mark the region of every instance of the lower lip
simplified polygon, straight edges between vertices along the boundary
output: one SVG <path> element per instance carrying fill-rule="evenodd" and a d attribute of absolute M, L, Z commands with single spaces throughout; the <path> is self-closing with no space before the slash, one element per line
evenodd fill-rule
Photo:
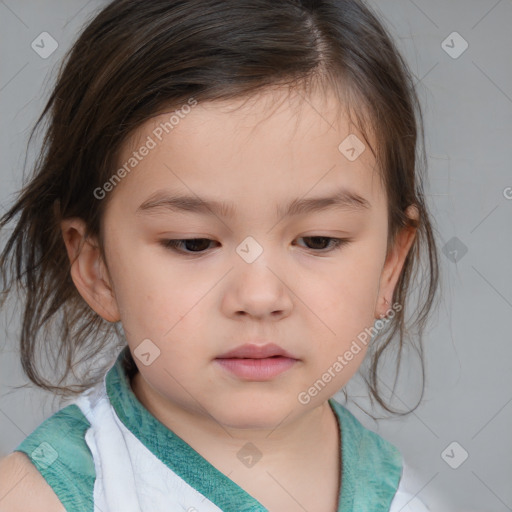
<path fill-rule="evenodd" d="M 240 378 L 261 381 L 271 379 L 281 374 L 291 368 L 298 360 L 285 357 L 270 357 L 272 358 L 250 359 L 237 358 L 215 359 L 226 370 Z"/>

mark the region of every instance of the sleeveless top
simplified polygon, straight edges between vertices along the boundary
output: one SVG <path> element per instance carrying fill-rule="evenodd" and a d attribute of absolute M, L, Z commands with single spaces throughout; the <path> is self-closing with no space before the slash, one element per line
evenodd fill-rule
<path fill-rule="evenodd" d="M 266 508 L 248 493 L 212 465 L 189 445 L 153 416 L 141 403 L 131 389 L 130 378 L 136 369 L 127 345 L 121 352 L 101 383 L 82 394 L 71 404 L 63 408 L 44 421 L 13 450 L 25 453 L 51 487 L 68 512 L 214 512 L 266 512 Z M 341 441 L 342 479 L 337 512 L 428 512 L 424 505 L 405 490 L 403 480 L 404 467 L 401 455 L 396 447 L 365 427 L 342 405 L 330 398 L 329 403 L 337 418 L 342 432 Z M 245 458 L 251 459 L 249 447 Z"/>

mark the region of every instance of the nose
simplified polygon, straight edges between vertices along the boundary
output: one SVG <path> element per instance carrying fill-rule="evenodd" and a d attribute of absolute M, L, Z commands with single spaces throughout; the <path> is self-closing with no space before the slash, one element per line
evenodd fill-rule
<path fill-rule="evenodd" d="M 223 304 L 224 313 L 231 317 L 250 317 L 258 319 L 280 319 L 289 315 L 293 307 L 292 292 L 287 281 L 286 272 L 278 265 L 263 255 L 251 263 L 242 260 L 235 262 L 235 268 L 229 273 L 228 282 L 224 291 Z"/>

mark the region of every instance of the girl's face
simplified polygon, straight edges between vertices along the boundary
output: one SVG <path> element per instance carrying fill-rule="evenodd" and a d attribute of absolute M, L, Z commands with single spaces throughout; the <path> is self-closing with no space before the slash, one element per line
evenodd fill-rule
<path fill-rule="evenodd" d="M 104 317 L 120 320 L 143 382 L 166 406 L 213 419 L 225 426 L 243 428 L 272 428 L 284 419 L 291 420 L 324 402 L 346 384 L 363 360 L 367 346 L 357 336 L 374 325 L 375 317 L 389 309 L 382 300 L 389 300 L 413 236 L 386 258 L 387 224 L 386 196 L 370 149 L 350 151 L 350 140 L 342 143 L 351 134 L 364 138 L 341 114 L 335 99 L 316 92 L 306 99 L 280 90 L 264 93 L 247 101 L 210 102 L 184 108 L 169 122 L 172 112 L 160 115 L 141 127 L 124 147 L 119 163 L 134 166 L 111 191 L 103 225 L 108 274 L 101 272 L 113 294 L 110 303 L 99 293 L 88 303 Z M 226 353 L 247 344 L 261 346 L 273 343 L 289 356 L 263 361 L 219 358 Z M 170 245 L 168 240 L 199 239 Z M 337 238 L 345 241 L 336 248 Z"/>

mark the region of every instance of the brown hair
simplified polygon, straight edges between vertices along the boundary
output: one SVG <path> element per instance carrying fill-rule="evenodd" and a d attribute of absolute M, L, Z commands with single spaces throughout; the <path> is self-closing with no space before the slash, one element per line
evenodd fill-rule
<path fill-rule="evenodd" d="M 388 250 L 400 228 L 413 224 L 418 232 L 391 300 L 403 306 L 371 346 L 372 355 L 368 383 L 372 397 L 387 410 L 393 412 L 381 397 L 377 373 L 380 358 L 398 332 L 397 374 L 406 337 L 418 336 L 424 389 L 422 336 L 438 286 L 438 254 L 423 192 L 421 170 L 426 168 L 422 114 L 410 71 L 377 16 L 361 0 L 117 0 L 108 5 L 88 24 L 62 62 L 53 91 L 27 142 L 45 119 L 49 121 L 32 176 L 0 221 L 0 229 L 19 217 L 0 257 L 4 300 L 15 284 L 26 292 L 20 339 L 21 364 L 28 378 L 38 386 L 64 396 L 84 391 L 98 381 L 100 373 L 87 372 L 75 385 L 60 385 L 74 369 L 81 351 L 86 362 L 107 346 L 114 331 L 121 340 L 120 326 L 106 322 L 88 306 L 78 292 L 70 276 L 70 264 L 59 225 L 63 218 L 80 217 L 87 223 L 87 236 L 97 237 L 104 257 L 101 220 L 108 198 L 99 201 L 92 192 L 110 179 L 118 165 L 119 149 L 134 130 L 157 113 L 179 107 L 192 98 L 199 102 L 249 96 L 266 87 L 284 85 L 305 90 L 316 82 L 338 92 L 377 159 L 377 164 L 387 192 L 389 217 Z M 56 351 L 55 364 L 66 362 L 60 382 L 46 380 L 38 367 L 37 349 L 46 355 Z M 405 302 L 423 257 L 427 260 L 427 278 L 418 279 L 418 303 L 407 323 Z M 420 219 L 416 224 L 403 214 L 408 205 L 416 205 Z M 373 148 L 367 138 L 370 129 L 379 143 Z"/>

